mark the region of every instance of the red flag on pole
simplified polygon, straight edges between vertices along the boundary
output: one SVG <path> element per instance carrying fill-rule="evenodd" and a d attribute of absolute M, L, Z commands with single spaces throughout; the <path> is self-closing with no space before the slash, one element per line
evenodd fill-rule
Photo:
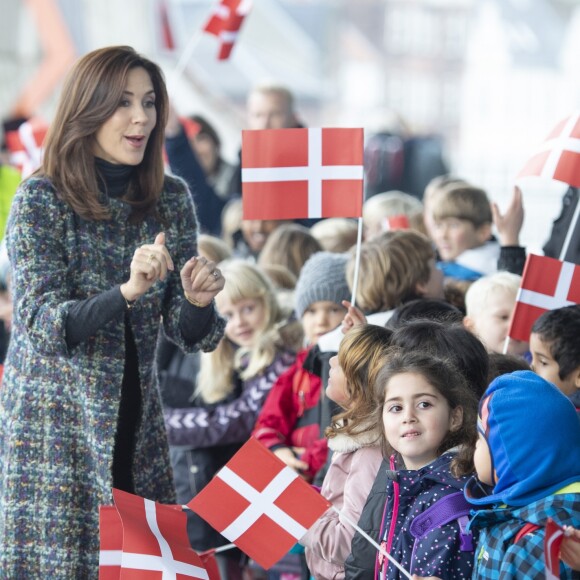
<path fill-rule="evenodd" d="M 564 538 L 564 529 L 553 521 L 552 519 L 548 519 L 545 530 L 544 545 L 544 553 L 546 568 L 546 580 L 559 580 L 560 576 L 560 561 L 559 554 L 561 545 Z"/>
<path fill-rule="evenodd" d="M 48 126 L 42 119 L 34 118 L 26 121 L 19 125 L 17 129 L 6 132 L 5 138 L 10 160 L 10 164 L 16 167 L 20 172 L 23 179 L 29 176 L 41 165 L 42 157 L 42 145 L 48 130 Z"/>
<path fill-rule="evenodd" d="M 559 122 L 549 135 L 539 150 L 528 161 L 517 177 L 538 176 L 562 182 L 580 188 L 580 111 Z"/>
<path fill-rule="evenodd" d="M 516 299 L 516 303 L 508 335 L 512 339 L 528 342 L 533 324 L 540 315 L 547 311 L 571 305 L 580 303 L 580 266 L 548 257 L 530 254 L 527 258 L 522 277 L 521 285 Z"/>
<path fill-rule="evenodd" d="M 166 0 L 161 0 L 159 6 L 159 12 L 160 34 L 163 48 L 168 51 L 173 51 L 176 47 L 172 27 L 170 21 L 169 12 Z"/>
<path fill-rule="evenodd" d="M 238 35 L 245 18 L 251 9 L 251 0 L 221 0 L 206 24 L 203 30 L 219 38 L 221 42 L 218 60 L 225 60 L 229 58 Z"/>
<path fill-rule="evenodd" d="M 317 493 L 301 477 L 252 437 L 216 475 L 204 489 L 189 502 L 188 506 L 260 565 L 267 569 L 276 563 L 307 531 L 322 514 L 330 507 L 330 503 Z"/>
<path fill-rule="evenodd" d="M 341 217 L 361 217 L 363 198 L 363 130 L 348 128 L 310 128 L 306 129 L 274 129 L 242 132 L 242 183 L 244 219 L 283 219 Z"/>
<path fill-rule="evenodd" d="M 169 572 L 175 579 L 195 578 L 209 580 L 209 577 L 198 555 L 190 547 L 186 529 L 186 515 L 182 510 L 181 506 L 163 505 L 123 491 L 112 489 L 118 518 L 114 517 L 109 510 L 102 512 L 105 516 L 101 521 L 101 546 L 109 548 L 102 551 L 100 561 L 100 578 L 107 579 L 119 578 L 121 580 L 164 579 Z M 108 575 L 107 567 L 120 568 L 119 576 Z M 121 550 L 119 555 L 119 519 L 122 526 L 122 541 Z"/>

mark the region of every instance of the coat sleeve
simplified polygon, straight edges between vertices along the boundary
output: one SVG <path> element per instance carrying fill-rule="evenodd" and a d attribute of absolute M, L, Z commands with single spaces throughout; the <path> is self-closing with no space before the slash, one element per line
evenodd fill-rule
<path fill-rule="evenodd" d="M 186 185 L 181 179 L 166 177 L 166 190 L 162 206 L 165 219 L 172 225 L 170 232 L 176 239 L 171 242 L 171 251 L 176 271 L 169 279 L 165 293 L 162 313 L 165 333 L 167 337 L 178 345 L 184 352 L 189 353 L 199 350 L 206 352 L 214 350 L 222 337 L 225 327 L 225 322 L 213 308 L 207 334 L 200 340 L 196 342 L 188 340 L 184 337 L 181 330 L 180 319 L 181 309 L 185 301 L 179 272 L 188 260 L 197 254 L 197 242 L 198 226 L 195 209 Z"/>
<path fill-rule="evenodd" d="M 343 567 L 345 561 L 351 550 L 351 544 L 355 529 L 347 521 L 358 523 L 361 513 L 373 484 L 382 460 L 380 449 L 371 447 L 365 447 L 353 452 L 348 463 L 341 461 L 335 460 L 329 469 L 324 482 L 323 489 L 327 486 L 343 486 L 343 505 L 340 510 L 343 517 L 333 510 L 328 510 L 310 529 L 301 542 L 307 548 L 306 555 L 308 565 L 315 578 L 320 561 L 332 563 Z"/>
<path fill-rule="evenodd" d="M 267 397 L 263 407 L 258 417 L 252 436 L 259 440 L 263 445 L 269 448 L 280 446 L 291 446 L 290 437 L 298 416 L 298 409 L 294 399 L 293 386 L 294 377 L 298 370 L 298 365 L 294 364 L 278 378 Z"/>
<path fill-rule="evenodd" d="M 244 442 L 248 439 L 250 435 L 260 409 L 267 395 L 278 376 L 288 368 L 288 362 L 282 357 L 278 357 L 260 376 L 244 381 L 242 395 L 231 402 L 208 408 L 198 407 L 173 409 L 165 408 L 165 422 L 170 444 L 176 446 L 190 446 L 198 448 Z"/>
<path fill-rule="evenodd" d="M 15 194 L 10 214 L 7 232 L 7 247 L 12 270 L 12 283 L 15 318 L 20 321 L 34 350 L 43 356 L 53 357 L 69 355 L 66 339 L 66 321 L 69 308 L 75 302 L 71 300 L 67 260 L 67 241 L 74 243 L 74 234 L 67 226 L 67 208 L 58 198 L 47 180 L 32 179 L 22 183 Z"/>

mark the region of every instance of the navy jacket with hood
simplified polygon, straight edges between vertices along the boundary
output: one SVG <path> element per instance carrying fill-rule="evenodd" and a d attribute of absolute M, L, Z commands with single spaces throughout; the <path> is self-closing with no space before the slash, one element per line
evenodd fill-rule
<path fill-rule="evenodd" d="M 384 462 L 377 479 L 386 482 L 386 505 L 379 506 L 381 521 L 379 541 L 387 541 L 390 528 L 394 526 L 392 543 L 390 553 L 404 568 L 414 574 L 456 579 L 471 578 L 474 551 L 461 551 L 460 530 L 458 522 L 454 520 L 429 532 L 422 540 L 415 539 L 409 530 L 414 519 L 443 497 L 463 490 L 467 478 L 457 479 L 450 474 L 450 465 L 455 453 L 446 452 L 434 461 L 418 470 L 386 471 Z M 351 546 L 352 552 L 345 563 L 346 579 L 375 579 L 376 551 L 362 536 L 356 533 Z M 386 571 L 386 579 L 397 580 L 405 578 L 394 565 L 384 562 L 379 568 Z M 371 520 L 377 520 L 377 504 L 367 502 L 361 516 L 362 528 L 369 514 L 364 512 L 370 507 L 374 512 Z M 369 499 L 381 497 L 378 489 L 373 488 Z M 398 503 L 398 515 L 394 523 L 392 517 L 396 500 Z M 399 494 L 395 489 L 394 481 L 398 482 Z"/>

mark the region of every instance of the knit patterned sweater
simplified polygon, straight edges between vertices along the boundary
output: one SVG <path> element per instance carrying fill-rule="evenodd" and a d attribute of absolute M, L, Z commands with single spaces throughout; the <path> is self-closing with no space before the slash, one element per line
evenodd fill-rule
<path fill-rule="evenodd" d="M 59 197 L 48 179 L 36 177 L 23 182 L 15 196 L 9 219 L 7 241 L 12 268 L 14 321 L 0 397 L 0 578 L 98 578 L 99 506 L 112 503 L 112 463 L 125 361 L 125 330 L 124 315 L 110 321 L 88 339 L 71 348 L 66 346 L 65 331 L 68 310 L 75 302 L 103 292 L 127 280 L 134 251 L 142 244 L 151 243 L 159 231 L 166 231 L 166 245 L 175 265 L 175 271 L 154 285 L 127 314 L 137 349 L 139 380 L 142 395 L 140 420 L 136 437 L 133 474 L 136 494 L 169 504 L 175 500 L 164 425 L 154 369 L 156 339 L 162 319 L 166 335 L 186 352 L 214 349 L 223 334 L 224 321 L 215 315 L 209 333 L 197 345 L 183 340 L 178 322 L 183 296 L 179 272 L 187 260 L 196 253 L 197 223 L 189 192 L 181 180 L 166 177 L 158 209 L 168 225 L 164 226 L 150 216 L 137 225 L 129 223 L 130 206 L 119 199 L 105 197 L 113 219 L 102 221 L 83 220 Z"/>

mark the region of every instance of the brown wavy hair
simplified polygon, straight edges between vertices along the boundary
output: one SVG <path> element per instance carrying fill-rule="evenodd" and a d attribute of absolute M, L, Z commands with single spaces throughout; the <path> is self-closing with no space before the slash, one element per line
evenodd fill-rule
<path fill-rule="evenodd" d="M 136 168 L 133 178 L 123 199 L 132 206 L 131 222 L 139 222 L 147 215 L 157 216 L 157 203 L 163 187 L 164 167 L 162 154 L 164 141 L 164 128 L 167 120 L 168 98 L 164 79 L 160 68 L 128 46 L 112 46 L 93 51 L 78 60 L 69 73 L 65 82 L 55 117 L 46 137 L 43 164 L 37 173 L 49 177 L 61 198 L 81 217 L 88 220 L 106 220 L 111 218 L 108 208 L 101 203 L 95 163 L 94 146 L 96 132 L 114 113 L 122 99 L 129 71 L 137 67 L 143 67 L 150 76 L 156 96 L 155 103 L 157 122 L 148 140 L 143 160 Z"/>
<path fill-rule="evenodd" d="M 379 372 L 387 361 L 386 356 L 390 345 L 392 332 L 384 327 L 369 324 L 355 327 L 348 332 L 341 342 L 338 353 L 338 362 L 344 374 L 347 384 L 348 398 L 348 406 L 345 411 L 333 417 L 331 424 L 327 429 L 325 433 L 329 439 L 340 434 L 353 435 L 369 432 L 376 431 L 378 441 L 381 424 L 376 422 L 375 415 L 376 406 L 373 394 L 373 385 Z"/>

